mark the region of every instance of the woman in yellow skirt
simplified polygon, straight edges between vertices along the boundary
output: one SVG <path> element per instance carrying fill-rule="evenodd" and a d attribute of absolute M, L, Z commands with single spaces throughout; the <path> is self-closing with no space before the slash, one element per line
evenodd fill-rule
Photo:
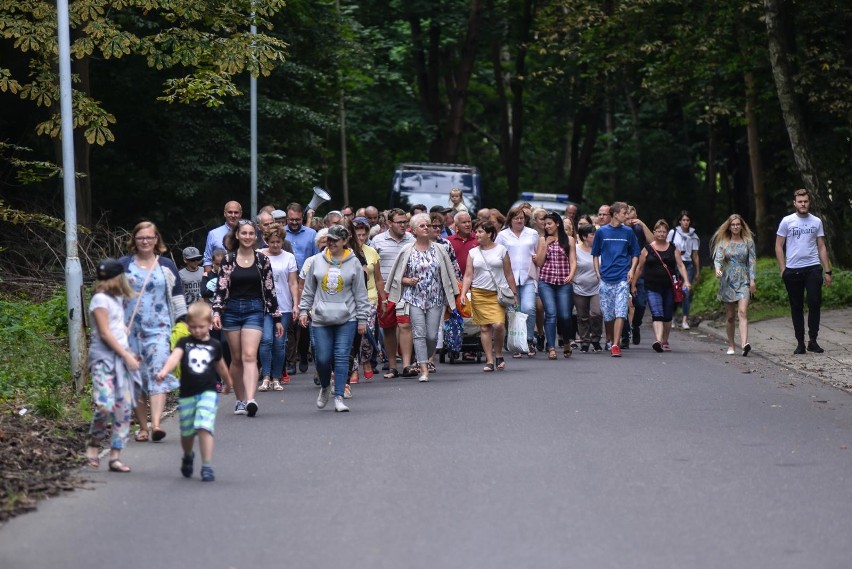
<path fill-rule="evenodd" d="M 494 242 L 498 232 L 494 223 L 489 220 L 476 224 L 475 233 L 479 246 L 472 249 L 469 254 L 461 292 L 461 303 L 467 303 L 467 292 L 471 293 L 472 322 L 480 326 L 480 338 L 486 358 L 485 373 L 505 369 L 503 350 L 506 331 L 506 310 L 497 300 L 497 285 L 510 287 L 517 300 L 519 297 L 511 266 L 511 262 L 505 247 Z"/>

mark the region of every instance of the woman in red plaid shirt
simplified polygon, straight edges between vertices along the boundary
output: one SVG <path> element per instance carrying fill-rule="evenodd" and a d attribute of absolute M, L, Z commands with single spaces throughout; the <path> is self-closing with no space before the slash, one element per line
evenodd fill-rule
<path fill-rule="evenodd" d="M 539 294 L 544 306 L 546 347 L 549 359 L 557 360 L 556 341 L 557 323 L 564 340 L 563 354 L 566 359 L 572 355 L 570 340 L 573 336 L 571 332 L 571 319 L 573 287 L 572 283 L 576 270 L 576 255 L 574 247 L 574 239 L 566 234 L 562 219 L 557 213 L 549 213 L 544 220 L 544 235 L 539 240 L 535 261 L 539 269 Z"/>

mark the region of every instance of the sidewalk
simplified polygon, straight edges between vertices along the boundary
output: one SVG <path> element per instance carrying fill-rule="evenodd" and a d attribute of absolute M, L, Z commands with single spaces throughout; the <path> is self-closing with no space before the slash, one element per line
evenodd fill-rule
<path fill-rule="evenodd" d="M 809 353 L 802 355 L 792 355 L 796 345 L 790 317 L 771 319 L 749 324 L 749 342 L 753 348 L 750 357 L 762 356 L 773 362 L 815 377 L 834 386 L 852 392 L 852 308 L 822 311 L 818 342 L 826 353 L 820 354 Z M 701 322 L 699 326 L 689 331 L 690 333 L 705 334 L 719 338 L 721 350 L 726 348 L 725 320 Z M 735 343 L 739 347 L 739 334 L 738 329 L 735 333 Z"/>

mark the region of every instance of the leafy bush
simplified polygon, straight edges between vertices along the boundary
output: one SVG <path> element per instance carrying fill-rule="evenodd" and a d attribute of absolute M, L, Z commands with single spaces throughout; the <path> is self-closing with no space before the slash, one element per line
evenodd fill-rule
<path fill-rule="evenodd" d="M 42 399 L 42 408 L 47 411 L 55 405 L 48 399 L 43 398 L 43 393 L 54 393 L 71 384 L 70 359 L 67 344 L 67 330 L 66 301 L 64 291 L 58 291 L 48 300 L 37 304 L 24 299 L 0 296 L 0 401 L 15 398 L 22 398 L 35 408 L 38 400 Z"/>
<path fill-rule="evenodd" d="M 755 275 L 756 289 L 755 297 L 749 306 L 749 319 L 754 321 L 766 318 L 787 315 L 789 310 L 787 292 L 778 270 L 777 261 L 773 258 L 759 258 Z M 714 319 L 725 311 L 722 303 L 717 300 L 718 284 L 712 266 L 702 268 L 699 281 L 693 292 L 693 300 L 691 306 L 691 315 Z M 833 267 L 833 282 L 831 287 L 823 287 L 823 309 L 848 307 L 852 305 L 852 271 Z"/>

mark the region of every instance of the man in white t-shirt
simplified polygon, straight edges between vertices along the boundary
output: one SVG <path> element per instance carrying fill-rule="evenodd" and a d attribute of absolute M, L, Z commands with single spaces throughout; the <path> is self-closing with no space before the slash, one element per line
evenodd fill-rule
<path fill-rule="evenodd" d="M 776 233 L 775 252 L 782 278 L 788 293 L 797 347 L 793 354 L 803 354 L 807 351 L 818 353 L 824 352 L 817 342 L 820 321 L 821 293 L 823 280 L 826 286 L 830 286 L 832 281 L 832 272 L 825 242 L 823 223 L 819 218 L 809 213 L 810 199 L 808 189 L 799 189 L 794 192 L 793 201 L 796 212 L 783 218 Z M 806 290 L 808 303 L 808 331 L 809 341 L 806 347 L 804 340 L 804 298 Z"/>

